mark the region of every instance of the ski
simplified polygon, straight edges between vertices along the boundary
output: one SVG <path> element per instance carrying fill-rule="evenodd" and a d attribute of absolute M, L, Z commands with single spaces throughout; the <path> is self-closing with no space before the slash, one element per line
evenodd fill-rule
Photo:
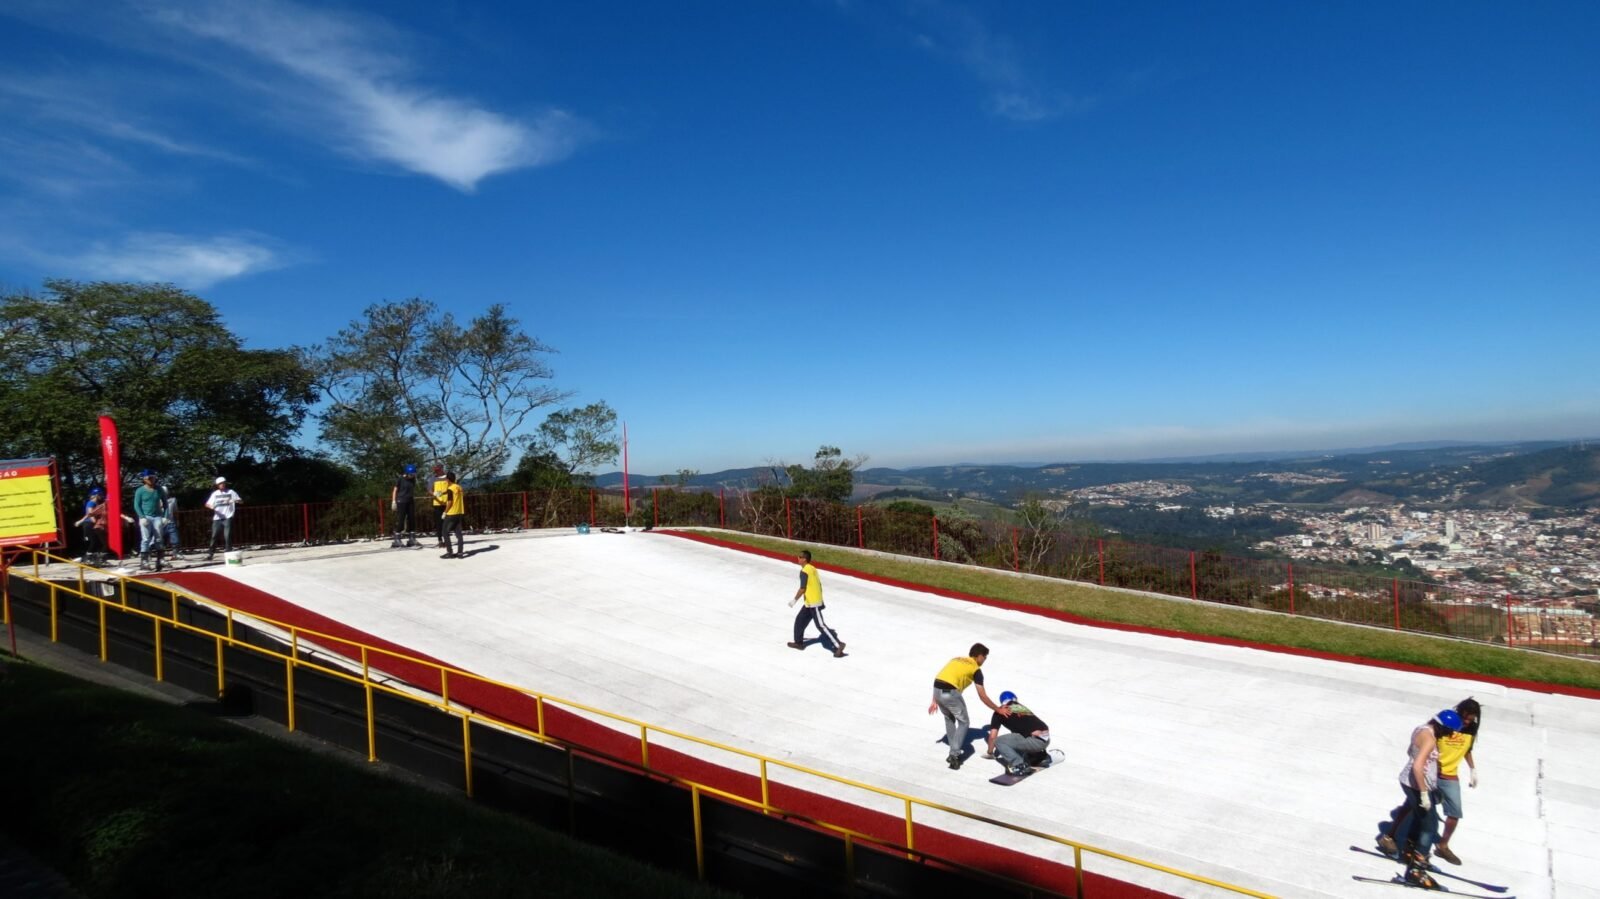
<path fill-rule="evenodd" d="M 1441 886 L 1431 888 L 1406 882 L 1400 875 L 1390 879 L 1384 879 L 1352 875 L 1353 880 L 1367 883 L 1389 885 L 1459 897 L 1466 899 L 1515 899 L 1515 896 L 1504 896 L 1500 894 L 1485 894 L 1465 892 L 1454 890 Z"/>
<path fill-rule="evenodd" d="M 1501 894 L 1508 892 L 1509 887 L 1480 882 L 1442 869 L 1436 865 L 1430 865 L 1429 872 L 1436 877 L 1440 876 L 1459 881 L 1477 888 Z M 1401 864 L 1400 860 L 1376 850 L 1354 845 L 1350 845 L 1350 849 L 1356 852 L 1371 855 Z"/>

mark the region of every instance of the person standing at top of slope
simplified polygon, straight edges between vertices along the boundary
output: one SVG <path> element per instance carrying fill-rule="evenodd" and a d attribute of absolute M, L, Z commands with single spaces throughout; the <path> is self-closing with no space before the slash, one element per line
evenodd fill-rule
<path fill-rule="evenodd" d="M 457 481 L 454 473 L 446 473 L 444 477 L 444 489 L 435 493 L 435 500 L 442 503 L 441 532 L 446 550 L 443 558 L 451 558 L 460 559 L 465 557 L 463 531 L 465 512 L 465 490 Z M 452 532 L 455 536 L 457 549 L 453 552 L 449 551 L 449 539 Z"/>
<path fill-rule="evenodd" d="M 1460 731 L 1462 724 L 1461 716 L 1453 709 L 1444 709 L 1425 723 L 1414 728 L 1409 742 L 1407 762 L 1400 772 L 1399 779 L 1406 798 L 1404 809 L 1396 822 L 1394 836 L 1384 834 L 1378 841 L 1379 848 L 1387 854 L 1398 854 L 1407 867 L 1405 877 L 1406 883 L 1431 889 L 1438 887 L 1428 871 L 1430 853 L 1437 835 L 1438 821 L 1436 807 L 1439 752 L 1439 738 Z"/>
<path fill-rule="evenodd" d="M 437 542 L 438 547 L 449 550 L 449 545 L 445 532 L 445 525 L 446 503 L 442 496 L 447 493 L 448 484 L 443 466 L 435 463 L 432 467 L 433 480 L 430 491 L 433 500 L 432 505 L 435 516 L 435 522 Z"/>
<path fill-rule="evenodd" d="M 960 769 L 968 744 L 968 729 L 970 721 L 962 693 L 968 685 L 976 685 L 979 698 L 989 709 L 999 712 L 1000 706 L 989 698 L 984 686 L 981 668 L 989 654 L 989 650 L 983 643 L 974 643 L 969 650 L 968 656 L 951 659 L 940 671 L 933 682 L 933 698 L 927 714 L 943 711 L 949 753 L 946 760 L 952 770 Z"/>
<path fill-rule="evenodd" d="M 808 550 L 802 550 L 796 561 L 801 565 L 798 589 L 789 603 L 791 607 L 803 598 L 804 602 L 794 621 L 793 628 L 794 639 L 786 645 L 793 649 L 801 650 L 805 648 L 804 635 L 808 624 L 814 620 L 820 633 L 823 644 L 832 651 L 834 658 L 843 657 L 845 644 L 840 640 L 836 632 L 826 624 L 823 617 L 824 605 L 821 581 L 812 562 L 812 553 Z"/>
<path fill-rule="evenodd" d="M 215 480 L 215 489 L 205 502 L 205 507 L 213 512 L 212 532 L 205 560 L 213 560 L 219 536 L 222 540 L 225 553 L 232 551 L 231 532 L 232 520 L 242 499 L 236 492 L 229 488 L 226 477 L 219 476 Z"/>
<path fill-rule="evenodd" d="M 391 548 L 412 547 L 418 546 L 415 536 L 415 507 L 416 465 L 406 464 L 391 490 L 391 511 L 395 513 L 395 523 L 394 536 L 391 544 Z"/>
<path fill-rule="evenodd" d="M 162 568 L 163 533 L 165 505 L 165 495 L 157 485 L 154 473 L 147 469 L 141 475 L 141 485 L 135 492 L 133 499 L 134 509 L 139 521 L 140 537 L 140 570 L 150 569 L 152 551 L 154 555 L 153 569 L 159 572 Z"/>

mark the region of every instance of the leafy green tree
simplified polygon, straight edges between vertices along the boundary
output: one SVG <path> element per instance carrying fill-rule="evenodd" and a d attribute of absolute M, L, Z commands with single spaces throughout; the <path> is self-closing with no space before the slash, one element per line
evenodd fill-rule
<path fill-rule="evenodd" d="M 809 469 L 797 464 L 785 466 L 789 484 L 785 492 L 792 497 L 847 502 L 853 494 L 853 474 L 867 461 L 864 455 L 851 460 L 845 460 L 839 447 L 824 445 L 819 448 L 814 457 L 813 467 Z"/>
<path fill-rule="evenodd" d="M 18 293 L 0 298 L 0 402 L 7 411 L 7 426 L 0 430 L 0 457 L 55 455 L 70 490 L 100 482 L 103 470 L 98 439 L 98 416 L 105 412 L 116 419 L 123 449 L 124 471 L 154 468 L 175 488 L 204 486 L 217 471 L 248 464 L 269 464 L 297 453 L 292 440 L 315 398 L 310 374 L 291 350 L 247 350 L 208 302 L 172 285 L 46 280 L 42 294 Z"/>
<path fill-rule="evenodd" d="M 362 319 L 353 322 L 323 345 L 306 350 L 328 408 L 321 416 L 323 439 L 338 456 L 359 470 L 389 473 L 408 461 L 438 460 L 467 480 L 495 476 L 503 471 L 516 452 L 534 445 L 537 439 L 530 426 L 532 416 L 541 409 L 561 403 L 571 395 L 549 384 L 554 374 L 545 358 L 556 351 L 524 333 L 519 322 L 497 303 L 463 326 L 429 300 L 415 299 L 369 305 Z"/>

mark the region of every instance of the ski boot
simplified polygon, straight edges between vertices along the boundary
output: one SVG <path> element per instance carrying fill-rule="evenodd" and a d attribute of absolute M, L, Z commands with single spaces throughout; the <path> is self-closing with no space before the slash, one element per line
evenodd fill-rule
<path fill-rule="evenodd" d="M 1435 890 L 1440 889 L 1439 885 L 1426 869 L 1412 865 L 1407 868 L 1404 877 L 1404 881 L 1407 885 L 1424 889 Z"/>

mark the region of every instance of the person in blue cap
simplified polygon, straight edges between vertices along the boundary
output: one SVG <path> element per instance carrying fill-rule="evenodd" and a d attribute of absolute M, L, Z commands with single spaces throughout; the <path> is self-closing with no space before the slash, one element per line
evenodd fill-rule
<path fill-rule="evenodd" d="M 1004 690 L 999 696 L 999 707 L 995 710 L 987 731 L 987 757 L 995 759 L 1012 775 L 1025 776 L 1031 772 L 1030 765 L 1048 766 L 1050 762 L 1048 751 L 1050 736 L 1048 725 L 1026 706 L 1021 703 L 1014 692 Z M 1002 726 L 1012 732 L 1001 735 L 1000 730 Z"/>
<path fill-rule="evenodd" d="M 1431 851 L 1436 840 L 1439 822 L 1436 809 L 1438 803 L 1439 739 L 1462 730 L 1463 722 L 1457 710 L 1446 708 L 1427 722 L 1414 728 L 1409 742 L 1407 761 L 1398 776 L 1406 801 L 1389 834 L 1380 835 L 1378 846 L 1385 854 L 1398 855 L 1407 867 L 1404 879 L 1408 884 L 1436 890 L 1437 884 L 1429 873 Z"/>
<path fill-rule="evenodd" d="M 103 566 L 105 561 L 108 519 L 105 494 L 101 487 L 96 486 L 90 489 L 84 508 L 84 516 L 75 524 L 82 528 L 86 546 L 83 563 L 93 566 Z"/>
<path fill-rule="evenodd" d="M 416 465 L 407 463 L 391 491 L 391 510 L 394 514 L 395 528 L 391 548 L 412 547 L 420 546 L 414 536 L 415 518 Z"/>

